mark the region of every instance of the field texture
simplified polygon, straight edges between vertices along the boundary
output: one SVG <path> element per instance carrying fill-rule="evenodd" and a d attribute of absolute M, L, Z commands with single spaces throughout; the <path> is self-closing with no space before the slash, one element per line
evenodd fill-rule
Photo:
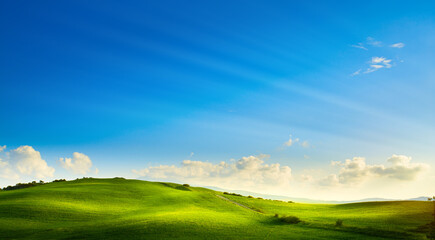
<path fill-rule="evenodd" d="M 25 189 L 6 191 L 0 191 L 0 239 L 221 239 L 427 239 L 427 224 L 432 221 L 433 204 L 427 202 L 408 201 L 359 203 L 335 205 L 331 204 L 300 204 L 230 195 L 202 188 L 188 187 L 171 183 L 162 183 L 120 179 L 81 179 L 73 181 L 51 183 Z M 295 224 L 284 222 L 282 216 L 295 216 L 302 221 Z M 342 226 L 337 226 L 338 219 L 342 220 Z"/>

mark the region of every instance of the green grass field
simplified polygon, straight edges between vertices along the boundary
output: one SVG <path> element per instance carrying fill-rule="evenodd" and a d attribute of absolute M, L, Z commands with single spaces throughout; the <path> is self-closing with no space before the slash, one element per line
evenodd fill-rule
<path fill-rule="evenodd" d="M 203 188 L 187 187 L 177 184 L 118 179 L 81 179 L 76 181 L 59 182 L 18 190 L 0 191 L 0 239 L 387 239 L 426 239 L 426 234 L 418 228 L 432 221 L 432 204 L 428 202 L 407 201 L 387 202 L 374 202 L 336 205 L 330 204 L 302 204 L 227 195 Z M 303 222 L 296 224 L 282 223 L 274 214 L 298 216 Z M 336 219 L 343 219 L 343 227 L 335 227 Z M 216 196 L 223 196 L 227 199 Z"/>

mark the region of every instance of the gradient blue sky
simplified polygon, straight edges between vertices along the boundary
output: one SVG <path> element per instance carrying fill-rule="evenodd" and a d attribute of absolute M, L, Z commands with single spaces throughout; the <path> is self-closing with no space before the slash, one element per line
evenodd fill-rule
<path fill-rule="evenodd" d="M 181 162 L 186 159 L 216 164 L 222 161 L 233 162 L 248 156 L 270 155 L 262 164 L 278 163 L 291 168 L 290 184 L 278 190 L 268 191 L 267 183 L 261 191 L 285 195 L 310 197 L 298 179 L 307 177 L 313 188 L 324 190 L 323 199 L 347 199 L 359 197 L 410 197 L 433 194 L 435 188 L 423 182 L 434 181 L 435 153 L 435 2 L 429 1 L 164 1 L 31 1 L 1 1 L 0 6 L 0 110 L 0 145 L 6 145 L 0 156 L 12 169 L 14 162 L 9 152 L 27 144 L 39 152 L 46 163 L 56 169 L 53 176 L 46 178 L 74 178 L 84 176 L 109 177 L 120 176 L 158 180 L 156 176 L 133 173 L 132 169 L 138 170 L 158 166 L 174 165 L 181 169 Z M 364 156 L 366 164 L 388 166 L 387 160 L 394 154 L 412 157 L 412 163 L 427 166 L 413 178 L 405 180 L 387 174 L 382 176 L 365 172 L 367 178 L 379 177 L 379 183 L 355 183 L 345 188 L 346 181 L 337 182 L 337 186 L 315 185 L 334 174 L 339 177 L 345 165 L 330 166 L 332 162 Z M 62 168 L 58 158 L 72 157 L 73 152 L 84 153 L 92 162 L 92 169 L 86 174 L 75 174 Z M 172 181 L 191 182 L 198 185 L 220 185 L 205 178 L 192 178 L 183 175 L 165 178 Z M 25 175 L 16 170 L 20 179 L 0 178 L 0 186 L 35 179 L 31 174 Z M 254 188 L 236 184 L 232 187 L 249 190 Z M 290 134 L 294 142 L 291 146 L 286 146 Z"/>

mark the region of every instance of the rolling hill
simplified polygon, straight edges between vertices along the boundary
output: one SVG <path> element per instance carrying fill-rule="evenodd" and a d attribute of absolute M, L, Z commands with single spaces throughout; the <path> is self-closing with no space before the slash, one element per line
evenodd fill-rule
<path fill-rule="evenodd" d="M 376 202 L 343 204 L 303 204 L 231 195 L 203 188 L 190 187 L 172 183 L 151 182 L 118 178 L 112 179 L 97 179 L 88 178 L 71 181 L 56 182 L 19 190 L 0 191 L 0 239 L 426 239 L 427 224 L 432 221 L 432 204 L 428 202 L 414 201 Z M 292 225 L 280 220 L 283 215 L 298 217 L 302 222 Z M 337 219 L 343 220 L 343 227 L 335 226 Z"/>

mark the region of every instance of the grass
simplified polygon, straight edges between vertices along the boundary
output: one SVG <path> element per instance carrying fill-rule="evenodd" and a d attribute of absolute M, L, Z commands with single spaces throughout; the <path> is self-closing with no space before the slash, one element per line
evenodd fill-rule
<path fill-rule="evenodd" d="M 303 204 L 259 199 L 225 194 L 206 189 L 170 183 L 161 183 L 120 179 L 81 179 L 73 181 L 51 183 L 25 189 L 6 191 L 0 191 L 0 239 L 387 239 L 426 239 L 426 235 L 415 230 L 431 221 L 432 205 L 428 202 L 401 201 L 397 202 L 374 202 L 336 205 L 330 204 Z M 296 224 L 287 224 L 276 218 L 275 214 L 282 216 L 294 216 L 303 221 Z M 343 226 L 335 227 L 337 219 L 343 220 Z M 241 204 L 249 208 L 242 207 L 234 203 Z"/>

